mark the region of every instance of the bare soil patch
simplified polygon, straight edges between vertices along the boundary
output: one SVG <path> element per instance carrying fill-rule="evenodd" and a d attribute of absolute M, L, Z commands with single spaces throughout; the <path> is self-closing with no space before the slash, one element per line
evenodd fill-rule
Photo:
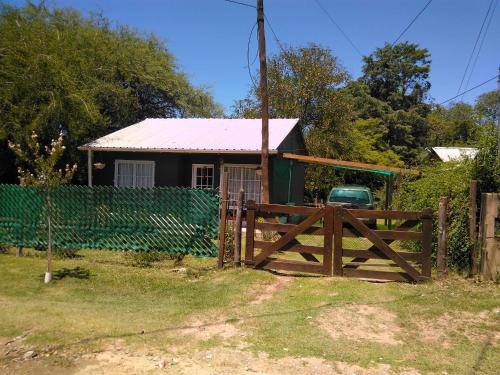
<path fill-rule="evenodd" d="M 498 346 L 500 342 L 500 308 L 492 310 L 475 313 L 466 312 L 454 313 L 446 313 L 436 318 L 421 320 L 417 322 L 417 330 L 420 340 L 431 343 L 439 342 L 445 347 L 451 347 L 451 341 L 448 337 L 453 334 L 458 334 L 468 337 L 471 341 L 482 342 L 489 341 L 493 346 Z M 484 329 L 479 329 L 480 326 L 486 326 L 490 327 L 490 334 L 485 333 Z"/>
<path fill-rule="evenodd" d="M 397 315 L 379 306 L 361 305 L 348 305 L 329 309 L 320 314 L 317 319 L 320 327 L 330 335 L 333 339 L 337 339 L 341 337 L 356 341 L 374 341 L 382 344 L 397 345 L 403 343 L 396 338 L 401 330 L 397 322 Z"/>
<path fill-rule="evenodd" d="M 294 357 L 287 357 L 279 359 L 273 359 L 264 353 L 255 354 L 248 352 L 226 347 L 218 347 L 207 350 L 197 351 L 188 356 L 173 357 L 166 354 L 162 356 L 152 355 L 146 356 L 135 353 L 125 356 L 120 353 L 112 352 L 104 352 L 97 354 L 94 358 L 74 373 L 78 375 L 97 374 L 154 374 L 161 373 L 166 374 L 229 375 L 257 374 L 278 375 L 286 374 L 291 375 L 353 375 L 420 375 L 416 370 L 411 369 L 400 372 L 394 372 L 389 365 L 382 364 L 372 368 L 365 368 L 340 362 L 329 362 L 319 358 L 311 357 L 298 358 Z"/>
<path fill-rule="evenodd" d="M 271 299 L 275 293 L 283 289 L 292 283 L 292 278 L 288 276 L 277 276 L 275 280 L 269 284 L 265 285 L 259 287 L 257 291 L 258 294 L 254 300 L 249 303 L 252 305 L 259 305 Z"/>

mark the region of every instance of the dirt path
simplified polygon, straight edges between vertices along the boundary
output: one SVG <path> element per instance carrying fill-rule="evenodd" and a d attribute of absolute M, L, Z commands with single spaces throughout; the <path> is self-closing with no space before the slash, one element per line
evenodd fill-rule
<path fill-rule="evenodd" d="M 250 302 L 250 305 L 259 305 L 271 299 L 274 295 L 276 293 L 283 289 L 292 284 L 293 277 L 285 275 L 277 276 L 274 281 L 266 285 L 259 287 L 256 298 Z"/>

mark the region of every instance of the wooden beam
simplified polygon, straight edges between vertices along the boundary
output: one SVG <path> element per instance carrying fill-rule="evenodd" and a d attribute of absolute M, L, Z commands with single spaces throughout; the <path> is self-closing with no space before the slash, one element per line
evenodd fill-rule
<path fill-rule="evenodd" d="M 334 159 L 303 155 L 299 155 L 288 153 L 282 153 L 283 158 L 297 160 L 301 162 L 336 166 L 356 168 L 363 169 L 371 170 L 376 169 L 401 174 L 421 175 L 421 172 L 416 170 L 387 166 L 381 165 L 347 161 Z"/>

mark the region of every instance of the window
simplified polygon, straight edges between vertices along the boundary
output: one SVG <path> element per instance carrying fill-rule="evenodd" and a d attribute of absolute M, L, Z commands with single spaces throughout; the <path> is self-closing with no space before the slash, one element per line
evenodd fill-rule
<path fill-rule="evenodd" d="M 258 173 L 257 169 L 258 165 L 236 165 L 226 164 L 224 166 L 224 170 L 228 175 L 228 192 L 230 204 L 230 207 L 235 206 L 239 191 L 242 187 L 244 190 L 244 201 L 253 200 L 260 204 L 261 198 L 261 177 Z"/>
<path fill-rule="evenodd" d="M 195 188 L 208 189 L 212 189 L 214 184 L 214 164 L 193 164 L 192 169 L 192 187 Z"/>
<path fill-rule="evenodd" d="M 121 160 L 115 160 L 115 186 L 120 187 L 127 187 L 150 188 L 154 187 L 154 177 L 155 165 L 154 161 Z"/>

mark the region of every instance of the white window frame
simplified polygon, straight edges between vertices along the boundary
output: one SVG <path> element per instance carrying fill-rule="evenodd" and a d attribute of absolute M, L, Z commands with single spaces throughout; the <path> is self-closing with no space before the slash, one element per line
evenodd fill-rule
<path fill-rule="evenodd" d="M 212 173 L 212 186 L 209 188 L 213 189 L 214 188 L 215 178 L 215 168 L 214 164 L 192 164 L 192 176 L 191 187 L 193 188 L 197 188 L 196 179 L 196 172 L 197 168 L 202 168 L 206 167 L 207 168 L 211 168 L 213 172 Z"/>
<path fill-rule="evenodd" d="M 137 187 L 137 181 L 136 183 L 137 176 L 136 172 L 137 168 L 137 164 L 146 164 L 151 165 L 153 166 L 152 171 L 152 187 L 155 187 L 155 161 L 145 160 L 134 160 L 116 159 L 115 161 L 114 176 L 114 186 L 118 188 L 118 165 L 121 164 L 132 164 L 133 166 L 133 175 L 132 173 L 133 180 L 132 187 L 135 188 Z"/>
<path fill-rule="evenodd" d="M 220 182 L 220 186 L 222 190 L 223 180 L 223 172 L 225 172 L 225 168 L 227 167 L 231 167 L 244 168 L 257 170 L 260 166 L 260 164 L 252 164 L 232 163 L 223 163 L 225 164 L 221 164 Z M 234 203 L 236 201 L 232 200 L 229 196 L 230 203 L 229 201 L 229 207 L 232 208 L 236 207 Z M 255 203 L 261 203 L 262 201 L 262 190 L 259 194 L 259 201 Z M 247 197 L 247 192 L 245 191 L 245 200 Z M 261 184 L 260 188 L 262 189 L 262 178 L 261 180 Z M 233 192 L 233 196 L 237 194 L 237 192 Z"/>

